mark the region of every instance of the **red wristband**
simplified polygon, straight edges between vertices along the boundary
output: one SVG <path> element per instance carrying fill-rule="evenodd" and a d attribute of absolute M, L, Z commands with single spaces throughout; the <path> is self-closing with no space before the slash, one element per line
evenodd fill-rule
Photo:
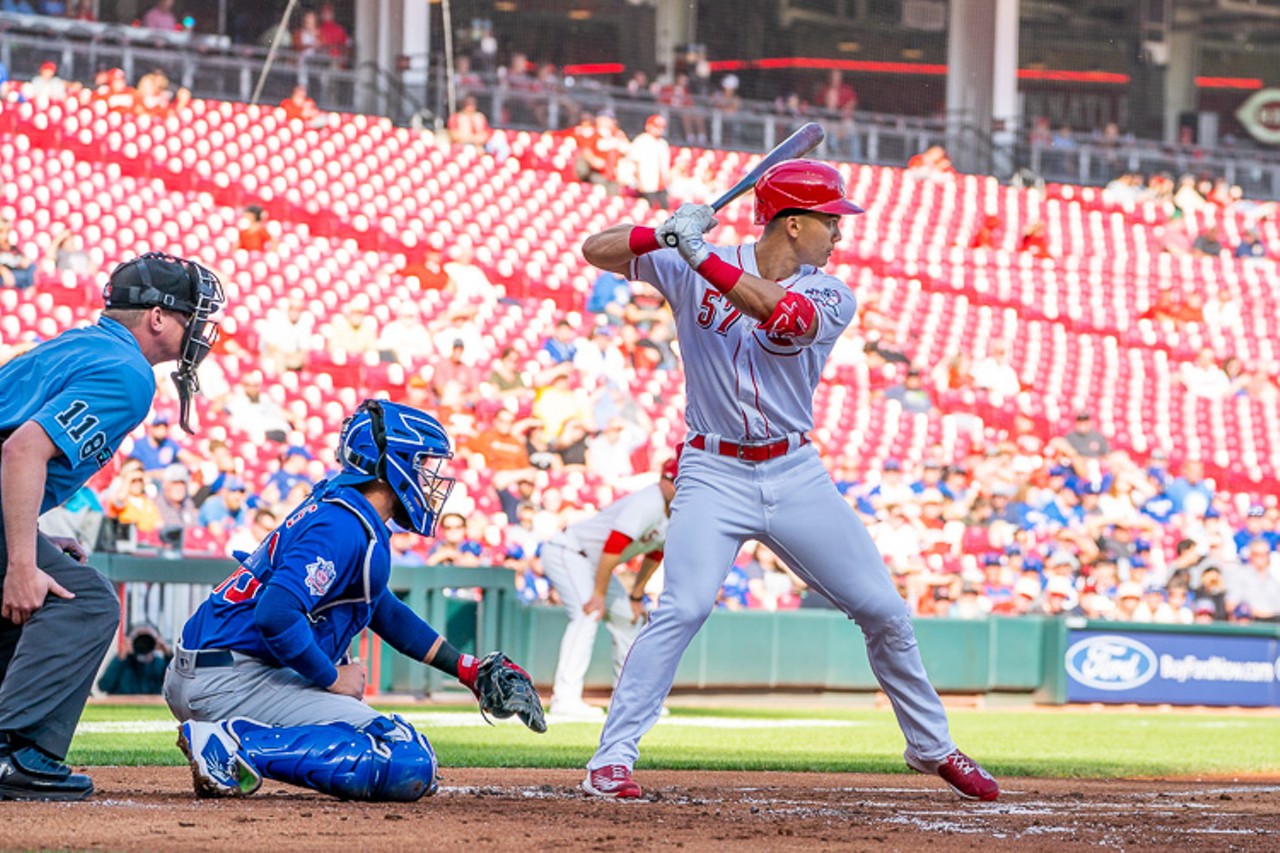
<path fill-rule="evenodd" d="M 744 270 L 733 265 L 712 254 L 697 267 L 696 271 L 724 295 L 733 289 L 744 274 Z"/>
<path fill-rule="evenodd" d="M 637 226 L 632 228 L 629 234 L 629 248 L 633 255 L 639 256 L 661 248 L 654 229 L 646 226 Z"/>
<path fill-rule="evenodd" d="M 465 686 L 475 692 L 476 688 L 476 680 L 478 673 L 479 660 L 473 656 L 465 653 L 460 656 L 458 664 L 458 679 Z"/>

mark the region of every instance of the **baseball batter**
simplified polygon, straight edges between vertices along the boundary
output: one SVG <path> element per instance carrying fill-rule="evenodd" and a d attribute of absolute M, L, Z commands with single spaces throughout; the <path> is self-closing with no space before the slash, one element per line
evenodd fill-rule
<path fill-rule="evenodd" d="M 156 391 L 152 365 L 177 359 L 175 378 L 183 405 L 183 427 L 191 395 L 196 390 L 195 371 L 216 337 L 217 325 L 210 319 L 224 303 L 221 285 L 210 271 L 192 262 L 163 254 L 148 254 L 116 267 L 104 291 L 105 309 L 97 325 L 64 332 L 0 368 L 0 574 L 3 578 L 0 617 L 0 800 L 80 800 L 94 792 L 90 777 L 70 772 L 63 761 L 100 664 L 118 625 L 119 607 L 112 584 L 85 563 L 85 550 L 76 540 L 40 535 L 37 516 L 69 499 L 112 456 L 125 437 L 144 420 Z"/>
<path fill-rule="evenodd" d="M 662 561 L 670 506 L 675 494 L 676 463 L 674 459 L 664 467 L 659 482 L 619 499 L 593 516 L 577 522 L 546 542 L 541 551 L 542 564 L 548 579 L 559 593 L 569 619 L 561 644 L 550 710 L 552 716 L 588 718 L 602 716 L 601 709 L 585 704 L 582 691 L 598 628 L 603 620 L 611 634 L 615 682 L 644 618 L 644 587 Z M 630 594 L 613 574 L 617 566 L 643 553 L 644 557 Z"/>
<path fill-rule="evenodd" d="M 637 637 L 615 690 L 598 750 L 589 762 L 584 790 L 603 797 L 638 798 L 642 790 L 631 777 L 640 739 L 657 720 L 683 652 L 713 608 L 718 591 L 743 540 L 757 539 L 777 553 L 804 581 L 855 620 L 863 632 L 872 670 L 890 699 L 906 741 L 905 762 L 916 771 L 939 774 L 961 797 L 990 800 L 999 796 L 998 783 L 951 742 L 945 711 L 923 668 L 909 616 L 866 529 L 837 491 L 807 433 L 813 427 L 812 398 L 831 348 L 854 316 L 856 299 L 847 285 L 822 271 L 841 236 L 841 216 L 863 212 L 845 197 L 843 179 L 833 167 L 811 160 L 791 160 L 768 169 L 756 186 L 755 222 L 765 227 L 759 242 L 735 247 L 711 247 L 702 236 L 716 224 L 710 206 L 684 205 L 656 230 L 620 224 L 588 238 L 583 255 L 595 266 L 655 285 L 672 304 L 686 372 L 688 430 L 666 544 L 666 579 L 657 610 Z M 661 243 L 673 237 L 679 248 L 659 250 Z"/>
<path fill-rule="evenodd" d="M 345 659 L 353 638 L 367 626 L 400 652 L 454 676 L 478 694 L 483 709 L 502 717 L 517 714 L 534 730 L 545 731 L 541 706 L 527 674 L 498 654 L 482 660 L 459 652 L 387 588 L 390 572 L 389 520 L 422 535 L 431 535 L 454 482 L 439 471 L 452 454 L 448 436 L 434 417 L 401 404 L 369 399 L 344 424 L 339 443 L 340 474 L 323 483 L 218 586 L 187 623 L 165 679 L 164 697 L 181 724 L 178 742 L 190 761 L 197 795 L 238 796 L 254 793 L 264 776 L 348 799 L 409 802 L 436 790 L 436 757 L 426 738 L 398 716 L 386 717 L 364 703 L 364 665 Z M 505 703 L 494 697 L 494 680 L 502 682 Z"/>

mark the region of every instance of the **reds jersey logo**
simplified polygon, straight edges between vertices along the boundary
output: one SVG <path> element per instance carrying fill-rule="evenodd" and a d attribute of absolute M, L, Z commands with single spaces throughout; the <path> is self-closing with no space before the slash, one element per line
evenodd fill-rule
<path fill-rule="evenodd" d="M 308 589 L 314 597 L 320 598 L 329 591 L 337 576 L 335 565 L 332 561 L 326 560 L 318 555 L 316 560 L 306 566 L 307 576 L 305 582 Z"/>

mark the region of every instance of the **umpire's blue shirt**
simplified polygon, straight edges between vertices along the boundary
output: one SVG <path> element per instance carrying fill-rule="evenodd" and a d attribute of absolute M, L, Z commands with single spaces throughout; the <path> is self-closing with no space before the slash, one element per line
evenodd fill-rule
<path fill-rule="evenodd" d="M 66 331 L 0 367 L 0 435 L 8 434 L 30 420 L 38 422 L 61 452 L 49 464 L 41 513 L 65 502 L 95 473 L 110 460 L 126 436 L 146 418 L 155 392 L 155 376 L 134 335 L 120 323 L 104 317 L 94 326 Z"/>

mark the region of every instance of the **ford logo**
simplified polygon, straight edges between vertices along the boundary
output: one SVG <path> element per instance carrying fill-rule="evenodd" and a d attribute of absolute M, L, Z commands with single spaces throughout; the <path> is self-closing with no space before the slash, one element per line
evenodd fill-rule
<path fill-rule="evenodd" d="M 1098 690 L 1117 691 L 1133 689 L 1151 680 L 1157 674 L 1157 660 L 1153 651 L 1143 643 L 1122 636 L 1098 635 L 1078 641 L 1069 648 L 1066 654 L 1066 668 L 1069 675 L 1079 683 Z"/>

